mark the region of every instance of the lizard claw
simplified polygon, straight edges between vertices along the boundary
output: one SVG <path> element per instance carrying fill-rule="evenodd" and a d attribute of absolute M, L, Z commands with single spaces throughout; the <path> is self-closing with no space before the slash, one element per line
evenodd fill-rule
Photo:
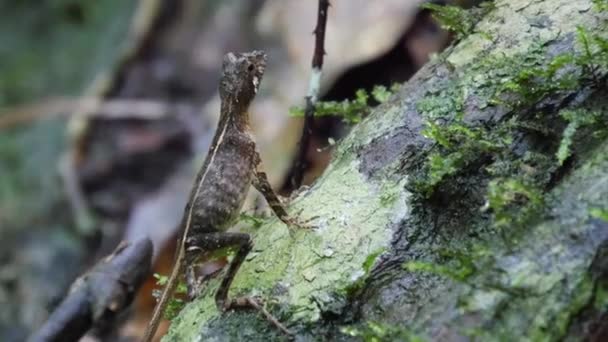
<path fill-rule="evenodd" d="M 298 213 L 296 215 L 292 216 L 291 215 L 281 220 L 290 228 L 295 229 L 313 230 L 318 228 L 318 227 L 310 224 L 314 219 L 318 218 L 318 216 L 314 216 L 304 221 L 299 220 L 299 217 L 303 210 L 304 209 L 300 209 Z"/>
<path fill-rule="evenodd" d="M 254 297 L 245 296 L 239 297 L 233 299 L 226 302 L 221 305 L 221 310 L 224 312 L 231 310 L 247 308 L 252 308 L 259 309 L 259 307 L 263 305 L 263 300 L 259 297 Z"/>
<path fill-rule="evenodd" d="M 287 224 L 289 228 L 296 229 L 313 230 L 318 228 L 319 227 L 309 224 L 314 218 L 305 221 L 301 221 L 295 218 L 289 217 L 282 221 Z"/>

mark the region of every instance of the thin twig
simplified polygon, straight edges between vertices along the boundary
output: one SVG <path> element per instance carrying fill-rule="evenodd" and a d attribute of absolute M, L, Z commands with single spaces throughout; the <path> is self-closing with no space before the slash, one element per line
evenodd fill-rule
<path fill-rule="evenodd" d="M 72 99 L 61 97 L 53 97 L 40 102 L 27 104 L 12 108 L 0 110 L 0 130 L 7 129 L 26 124 L 42 119 L 49 119 L 59 117 L 76 115 L 93 116 L 99 118 L 133 118 L 154 120 L 163 118 L 169 116 L 179 105 L 173 105 L 166 102 L 155 100 L 123 99 L 109 99 L 105 100 L 101 98 L 88 97 Z M 74 113 L 77 108 L 82 109 L 80 114 Z"/>
<path fill-rule="evenodd" d="M 307 162 L 306 157 L 314 125 L 314 117 L 315 107 L 319 94 L 322 71 L 323 61 L 325 53 L 324 45 L 328 8 L 330 4 L 328 0 L 319 0 L 318 7 L 317 23 L 314 31 L 315 37 L 315 44 L 312 61 L 312 69 L 308 93 L 305 99 L 304 123 L 301 140 L 300 140 L 298 153 L 295 161 L 294 170 L 291 181 L 293 189 L 300 188 L 302 182 L 304 171 L 307 166 Z"/>

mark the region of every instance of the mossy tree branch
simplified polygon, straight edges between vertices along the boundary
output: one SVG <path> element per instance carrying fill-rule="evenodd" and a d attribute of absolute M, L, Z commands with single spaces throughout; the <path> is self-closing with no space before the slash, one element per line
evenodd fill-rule
<path fill-rule="evenodd" d="M 461 41 L 426 66 L 392 98 L 372 112 L 340 144 L 326 173 L 294 202 L 291 209 L 303 219 L 314 218 L 317 231 L 291 233 L 275 219 L 255 231 L 255 250 L 239 272 L 231 293 L 258 294 L 268 299 L 268 308 L 303 339 L 398 338 L 447 339 L 478 337 L 482 340 L 558 340 L 578 333 L 607 311 L 607 274 L 596 266 L 607 263 L 608 223 L 603 219 L 608 201 L 608 102 L 606 94 L 608 14 L 594 8 L 591 0 L 496 1 L 493 9 Z M 176 319 L 166 340 L 218 339 L 268 340 L 280 336 L 254 313 L 231 313 L 221 316 L 213 306 L 212 294 L 216 284 L 211 284 L 208 293 L 186 307 Z M 573 111 L 580 116 L 575 132 L 564 132 Z M 567 137 L 567 154 L 559 153 L 564 133 Z"/>

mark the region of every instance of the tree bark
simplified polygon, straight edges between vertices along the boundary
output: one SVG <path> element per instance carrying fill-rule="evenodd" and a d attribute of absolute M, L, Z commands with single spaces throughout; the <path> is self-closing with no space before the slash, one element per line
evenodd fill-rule
<path fill-rule="evenodd" d="M 469 35 L 427 65 L 395 95 L 354 128 L 336 149 L 334 159 L 322 177 L 295 199 L 290 210 L 304 220 L 312 218 L 317 230 L 291 232 L 275 218 L 255 231 L 255 248 L 235 279 L 231 294 L 259 295 L 267 300 L 268 309 L 297 334 L 297 340 L 347 340 L 374 337 L 386 340 L 543 340 L 581 339 L 601 336 L 607 313 L 608 222 L 604 221 L 608 200 L 608 166 L 606 66 L 585 53 L 584 37 L 607 37 L 608 13 L 596 10 L 590 0 L 497 1 Z M 200 340 L 276 340 L 282 336 L 254 312 L 220 314 L 212 302 L 217 283 L 212 282 L 204 295 L 188 305 L 174 321 L 165 341 Z M 580 127 L 570 148 L 571 154 L 562 164 L 556 157 L 566 125 L 565 110 L 596 114 L 594 123 Z M 443 162 L 457 161 L 442 168 L 433 164 L 433 155 Z M 493 195 L 491 191 L 495 184 L 511 184 Z M 442 134 L 460 136 L 443 142 Z M 508 203 L 491 203 L 496 196 Z M 429 133 L 434 126 L 439 132 Z"/>

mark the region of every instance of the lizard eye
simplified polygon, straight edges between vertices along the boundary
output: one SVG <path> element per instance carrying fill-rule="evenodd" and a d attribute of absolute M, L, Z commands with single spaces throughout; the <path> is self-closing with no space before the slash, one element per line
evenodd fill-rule
<path fill-rule="evenodd" d="M 254 70 L 254 66 L 253 64 L 249 64 L 248 69 L 247 67 L 248 72 L 249 70 L 250 72 Z"/>

